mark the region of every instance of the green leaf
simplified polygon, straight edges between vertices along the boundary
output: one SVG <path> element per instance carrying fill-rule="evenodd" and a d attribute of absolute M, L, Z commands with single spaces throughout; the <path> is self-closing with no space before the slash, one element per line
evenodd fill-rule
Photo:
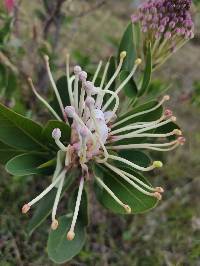
<path fill-rule="evenodd" d="M 57 190 L 58 189 L 54 188 L 45 196 L 43 197 L 37 205 L 36 209 L 33 215 L 33 216 L 29 222 L 27 229 L 27 232 L 30 236 L 34 231 L 34 230 L 42 224 L 42 223 L 49 215 L 50 214 L 53 207 L 54 202 Z M 66 179 L 62 190 L 61 199 L 64 194 L 64 193 L 71 185 L 75 179 L 78 175 L 78 171 L 76 170 L 72 170 L 71 172 L 66 175 Z"/>
<path fill-rule="evenodd" d="M 87 226 L 88 224 L 88 199 L 86 190 L 84 189 L 82 194 L 80 207 L 79 210 L 78 218 L 83 224 L 83 225 Z M 75 208 L 76 201 L 78 192 L 78 187 L 73 193 L 69 201 L 69 209 L 73 212 Z"/>
<path fill-rule="evenodd" d="M 85 229 L 83 225 L 82 225 L 80 221 L 77 221 L 75 229 L 75 236 L 74 240 L 70 241 L 67 240 L 66 236 L 68 231 L 69 231 L 71 223 L 71 218 L 67 218 L 66 216 L 63 216 L 59 218 L 59 224 L 58 229 L 50 232 L 47 245 L 47 250 L 49 258 L 56 263 L 60 264 L 66 262 L 70 260 L 81 251 L 85 242 L 86 238 Z"/>
<path fill-rule="evenodd" d="M 3 44 L 8 38 L 10 34 L 11 25 L 12 19 L 11 17 L 8 17 L 3 26 L 0 30 L 0 44 Z"/>
<path fill-rule="evenodd" d="M 147 92 L 146 90 L 146 95 L 148 95 L 148 99 L 151 100 L 149 99 L 154 99 L 163 94 L 164 92 L 165 94 L 170 87 L 169 83 L 167 84 L 164 82 L 158 79 L 154 79 L 156 80 L 151 81 L 151 84 L 150 82 Z"/>
<path fill-rule="evenodd" d="M 43 169 L 44 168 L 39 168 L 40 165 L 47 161 L 47 160 L 45 157 L 38 154 L 35 154 L 28 153 L 24 154 L 18 155 L 13 158 L 7 162 L 6 167 L 6 171 L 11 174 L 17 176 L 23 176 L 37 174 L 47 174 L 51 173 L 51 168 Z"/>
<path fill-rule="evenodd" d="M 147 48 L 146 62 L 145 67 L 143 79 L 141 87 L 139 91 L 139 96 L 142 96 L 147 90 L 151 80 L 152 68 L 152 58 L 151 49 L 151 45 L 150 42 Z"/>
<path fill-rule="evenodd" d="M 0 164 L 6 164 L 9 160 L 17 155 L 22 154 L 20 153 L 24 153 L 24 151 L 17 150 L 7 145 L 0 141 Z"/>
<path fill-rule="evenodd" d="M 9 99 L 13 96 L 12 95 L 16 89 L 17 87 L 17 79 L 15 75 L 14 73 L 13 75 L 13 73 L 9 71 L 8 74 L 7 78 L 7 82 L 5 90 L 5 95 L 7 99 Z"/>
<path fill-rule="evenodd" d="M 0 105 L 0 140 L 6 144 L 10 146 L 14 147 L 17 149 L 21 149 L 29 151 L 38 150 L 46 150 L 47 148 L 43 145 L 42 132 L 42 127 L 38 124 L 33 121 L 14 112 L 8 108 L 1 104 Z"/>
<path fill-rule="evenodd" d="M 134 45 L 136 53 L 137 57 L 136 55 L 137 58 L 141 58 L 140 52 L 141 40 L 141 32 L 139 23 L 134 23 L 133 26 L 133 35 Z"/>
<path fill-rule="evenodd" d="M 122 69 L 130 71 L 133 67 L 135 58 L 135 54 L 133 40 L 133 32 L 132 23 L 130 23 L 127 27 L 122 37 L 119 47 L 118 57 L 119 59 L 120 54 L 122 51 L 126 51 L 127 53 L 126 57 L 123 64 Z"/>
<path fill-rule="evenodd" d="M 130 98 L 134 99 L 137 95 L 138 91 L 137 86 L 133 78 L 131 79 L 130 79 L 128 83 L 125 85 L 123 89 L 127 97 L 128 96 Z M 122 71 L 120 74 L 120 79 L 122 83 L 126 78 L 127 78 L 130 73 L 129 71 Z"/>
<path fill-rule="evenodd" d="M 44 141 L 48 144 L 46 145 L 51 144 L 55 145 L 56 148 L 57 146 L 53 138 L 52 137 L 52 132 L 54 128 L 59 128 L 61 131 L 61 141 L 66 144 L 70 142 L 71 130 L 69 126 L 65 123 L 57 120 L 50 120 L 45 126 L 42 132 L 42 137 L 43 135 Z"/>
<path fill-rule="evenodd" d="M 124 204 L 128 204 L 131 208 L 133 214 L 142 213 L 147 211 L 153 208 L 157 205 L 158 201 L 155 197 L 148 196 L 136 189 L 121 177 L 117 175 L 109 170 L 101 166 L 95 166 L 93 169 L 93 173 L 98 177 L 102 178 L 103 181 L 112 191 Z M 107 192 L 96 183 L 95 184 L 95 192 L 98 199 L 103 206 L 108 209 L 115 213 L 122 214 L 126 214 L 124 208 L 119 205 Z M 125 168 L 125 170 L 136 177 L 142 181 L 146 184 L 150 185 L 146 178 L 140 174 L 134 171 L 129 168 Z"/>
<path fill-rule="evenodd" d="M 64 75 L 57 80 L 56 85 L 62 101 L 64 107 L 67 106 L 71 105 L 68 91 L 67 77 L 68 76 Z M 54 96 L 53 101 L 52 99 L 51 105 L 56 112 L 62 117 L 62 113 L 60 109 L 60 107 L 57 100 L 56 96 Z"/>

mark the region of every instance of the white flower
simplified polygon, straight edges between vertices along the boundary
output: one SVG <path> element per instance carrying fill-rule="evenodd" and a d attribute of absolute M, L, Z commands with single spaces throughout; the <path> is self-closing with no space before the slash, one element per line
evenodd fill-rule
<path fill-rule="evenodd" d="M 103 165 L 119 176 L 138 190 L 146 195 L 161 199 L 161 194 L 165 191 L 160 187 L 153 188 L 136 177 L 112 164 L 112 161 L 120 162 L 134 169 L 146 172 L 163 166 L 161 161 L 155 161 L 147 167 L 143 167 L 118 156 L 116 152 L 122 149 L 145 149 L 161 151 L 169 151 L 184 143 L 185 139 L 181 136 L 181 132 L 178 128 L 166 134 L 149 133 L 150 130 L 158 128 L 171 122 L 176 120 L 171 111 L 167 109 L 163 115 L 157 120 L 149 122 L 144 121 L 131 123 L 132 119 L 151 112 L 158 109 L 165 101 L 169 100 L 169 96 L 164 96 L 162 100 L 155 106 L 147 110 L 133 114 L 115 122 L 116 117 L 116 113 L 119 107 L 119 93 L 133 76 L 141 60 L 137 59 L 132 70 L 125 80 L 118 86 L 114 92 L 109 89 L 120 73 L 126 52 L 121 52 L 119 64 L 108 83 L 104 84 L 108 69 L 108 63 L 106 64 L 100 86 L 96 88 L 95 83 L 99 73 L 102 64 L 101 61 L 95 73 L 92 81 L 87 81 L 87 73 L 83 71 L 79 65 L 74 68 L 74 75 L 70 76 L 69 71 L 69 57 L 67 57 L 67 65 L 66 70 L 69 96 L 71 105 L 64 108 L 49 67 L 48 57 L 45 57 L 48 74 L 63 114 L 63 119 L 68 123 L 67 117 L 72 120 L 71 129 L 71 142 L 67 147 L 60 141 L 61 135 L 61 131 L 57 128 L 53 130 L 52 135 L 59 149 L 57 160 L 57 165 L 51 185 L 45 189 L 42 193 L 23 207 L 22 212 L 26 213 L 30 208 L 34 204 L 50 191 L 53 187 L 57 187 L 57 192 L 52 213 L 52 229 L 55 230 L 58 226 L 58 222 L 56 218 L 56 212 L 65 177 L 67 172 L 72 165 L 78 167 L 82 170 L 77 198 L 71 226 L 67 236 L 69 240 L 73 239 L 75 235 L 74 231 L 78 215 L 85 178 L 88 176 L 88 163 L 92 160 Z M 118 144 L 118 141 L 141 137 L 160 138 L 165 138 L 174 135 L 178 135 L 178 139 L 164 143 L 158 143 L 122 144 Z M 118 204 L 124 208 L 127 213 L 131 213 L 131 208 L 126 203 L 122 202 L 102 180 L 101 178 L 95 177 L 97 181 L 110 195 Z M 39 96 L 30 80 L 33 90 L 37 96 L 57 119 L 62 120 L 58 115 L 41 96 Z M 63 166 L 61 162 L 61 153 L 65 153 L 65 165 Z M 106 94 L 110 95 L 109 100 L 104 104 L 104 98 Z M 110 150 L 115 151 L 115 155 L 109 152 Z M 109 107 L 114 101 L 114 107 Z M 128 125 L 124 126 L 125 121 Z"/>

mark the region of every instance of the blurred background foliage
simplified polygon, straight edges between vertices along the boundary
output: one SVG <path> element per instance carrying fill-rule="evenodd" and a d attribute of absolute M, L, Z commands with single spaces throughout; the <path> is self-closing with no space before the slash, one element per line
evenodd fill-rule
<path fill-rule="evenodd" d="M 200 146 L 200 19 L 200 1 L 196 0 L 193 7 L 193 12 L 196 25 L 195 38 L 170 59 L 160 70 L 156 71 L 148 92 L 152 98 L 157 96 L 158 91 L 165 90 L 171 95 L 170 107 L 177 116 L 187 139 L 186 145 L 163 158 L 168 164 L 160 171 L 155 172 L 152 178 L 155 185 L 159 182 L 166 190 L 164 199 L 157 208 L 146 214 L 130 217 L 116 216 L 103 210 L 95 201 L 93 194 L 90 195 L 90 225 L 88 229 L 88 240 L 83 250 L 69 265 L 105 265 L 128 266 L 137 265 L 141 266 L 168 265 L 200 265 L 200 219 L 199 196 L 200 182 L 199 178 L 200 162 L 199 154 Z M 37 102 L 30 89 L 27 82 L 27 77 L 31 76 L 43 96 L 52 97 L 44 65 L 43 54 L 47 53 L 50 57 L 56 79 L 65 72 L 64 56 L 66 51 L 70 52 L 73 64 L 77 63 L 91 72 L 100 59 L 105 60 L 116 51 L 116 47 L 134 9 L 140 1 L 100 0 L 93 1 L 89 0 L 43 0 L 33 1 L 17 0 L 12 13 L 8 13 L 4 5 L 4 0 L 0 4 L 0 101 L 18 112 L 30 117 L 37 113 L 37 120 L 46 120 L 46 113 Z M 27 218 L 22 217 L 20 210 L 22 205 L 30 195 L 37 194 L 34 190 L 41 191 L 45 184 L 45 180 L 34 179 L 30 176 L 25 178 L 11 177 L 1 170 L 0 183 L 0 266 L 10 266 L 15 265 L 26 266 L 55 265 L 48 260 L 45 246 L 50 222 L 43 225 L 28 239 L 26 233 Z M 66 204 L 63 199 L 59 212 Z"/>

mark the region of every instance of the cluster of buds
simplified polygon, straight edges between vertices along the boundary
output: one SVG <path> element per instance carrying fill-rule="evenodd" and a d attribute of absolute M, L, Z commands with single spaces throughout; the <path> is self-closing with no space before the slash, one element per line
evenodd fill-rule
<path fill-rule="evenodd" d="M 15 4 L 15 0 L 4 0 L 4 4 L 8 12 L 11 13 L 13 11 Z"/>
<path fill-rule="evenodd" d="M 159 119 L 150 122 L 144 121 L 136 122 L 132 122 L 133 118 L 138 118 L 145 114 L 158 110 L 169 97 L 168 95 L 164 96 L 157 105 L 149 109 L 127 116 L 123 119 L 116 121 L 116 113 L 119 107 L 119 94 L 133 76 L 142 60 L 137 59 L 129 75 L 117 87 L 115 91 L 110 90 L 112 83 L 118 78 L 127 52 L 123 51 L 120 55 L 119 63 L 113 75 L 107 83 L 105 82 L 108 70 L 109 62 L 105 65 L 99 87 L 95 86 L 100 71 L 102 66 L 102 62 L 100 62 L 94 75 L 92 81 L 87 80 L 87 73 L 79 66 L 75 66 L 73 75 L 70 77 L 69 66 L 69 56 L 67 56 L 66 69 L 66 73 L 68 85 L 68 92 L 71 105 L 64 107 L 54 81 L 50 70 L 48 57 L 45 56 L 47 71 L 54 91 L 63 114 L 63 118 L 60 117 L 45 100 L 36 91 L 30 78 L 29 80 L 30 84 L 35 94 L 57 119 L 63 120 L 67 123 L 69 118 L 71 129 L 71 140 L 67 147 L 61 141 L 61 129 L 55 128 L 52 133 L 52 136 L 59 149 L 57 156 L 57 164 L 51 184 L 39 195 L 31 201 L 23 206 L 22 210 L 23 214 L 29 211 L 30 207 L 46 195 L 52 188 L 56 187 L 57 191 L 52 212 L 52 230 L 56 230 L 59 225 L 56 216 L 57 208 L 66 174 L 72 168 L 77 168 L 81 170 L 78 193 L 71 225 L 67 234 L 67 240 L 73 240 L 75 236 L 75 227 L 78 215 L 84 185 L 91 172 L 88 168 L 91 161 L 102 166 L 117 175 L 140 192 L 151 197 L 161 200 L 164 189 L 160 187 L 152 187 L 127 171 L 118 167 L 117 163 L 120 162 L 133 170 L 145 172 L 162 167 L 162 161 L 155 161 L 146 167 L 141 166 L 117 155 L 119 150 L 137 149 L 144 149 L 162 151 L 174 150 L 178 146 L 184 144 L 185 140 L 180 129 L 175 129 L 168 133 L 162 134 L 153 133 L 154 129 L 157 129 L 169 123 L 176 121 L 176 118 L 168 108 Z M 95 176 L 96 182 L 128 213 L 132 213 L 131 207 L 126 202 L 122 202 L 120 198 L 104 182 L 102 178 Z M 136 138 L 160 139 L 164 140 L 171 136 L 178 136 L 172 141 L 157 143 L 154 141 L 146 143 L 132 144 L 121 144 L 124 140 Z M 60 153 L 64 154 L 64 159 L 62 162 Z M 106 102 L 105 99 L 107 95 L 111 95 Z M 126 126 L 123 125 L 126 121 Z"/>
<path fill-rule="evenodd" d="M 185 42 L 194 37 L 194 25 L 190 14 L 191 0 L 148 0 L 140 5 L 138 9 L 137 14 L 132 15 L 132 23 L 140 23 L 142 33 L 144 37 L 145 42 L 151 42 L 154 62 L 155 66 L 160 64 L 175 51 L 181 47 Z"/>

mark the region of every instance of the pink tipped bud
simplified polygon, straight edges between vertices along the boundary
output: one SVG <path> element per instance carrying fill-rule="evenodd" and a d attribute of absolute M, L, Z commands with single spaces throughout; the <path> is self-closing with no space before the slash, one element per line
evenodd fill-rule
<path fill-rule="evenodd" d="M 184 145 L 186 141 L 185 137 L 181 136 L 183 137 L 179 137 L 177 140 L 180 145 Z"/>
<path fill-rule="evenodd" d="M 86 127 L 82 127 L 80 130 L 80 134 L 82 137 L 86 137 L 88 134 L 88 128 Z"/>
<path fill-rule="evenodd" d="M 132 15 L 131 18 L 132 23 L 138 22 L 139 18 L 138 15 Z"/>
<path fill-rule="evenodd" d="M 73 118 L 73 117 L 75 113 L 75 108 L 72 106 L 66 106 L 65 108 L 65 112 L 67 116 Z"/>
<path fill-rule="evenodd" d="M 80 143 L 74 143 L 73 146 L 73 148 L 77 151 L 81 150 L 80 149 Z"/>
<path fill-rule="evenodd" d="M 87 81 L 84 83 L 84 87 L 87 93 L 93 95 L 97 94 L 99 91 L 99 89 L 95 87 L 93 83 L 89 81 Z"/>
<path fill-rule="evenodd" d="M 159 192 L 155 192 L 154 195 L 154 197 L 158 199 L 159 200 L 163 199 L 162 198 L 162 196 Z"/>
<path fill-rule="evenodd" d="M 76 234 L 72 231 L 69 231 L 67 234 L 67 240 L 72 241 L 74 239 L 75 235 Z"/>
<path fill-rule="evenodd" d="M 5 6 L 7 10 L 9 13 L 13 11 L 15 4 L 15 0 L 4 0 Z"/>
<path fill-rule="evenodd" d="M 85 101 L 86 106 L 89 107 L 89 108 L 95 104 L 95 100 L 91 97 L 88 96 Z"/>
<path fill-rule="evenodd" d="M 77 66 L 74 67 L 74 74 L 77 75 L 82 71 L 81 67 L 77 65 Z"/>
<path fill-rule="evenodd" d="M 164 189 L 161 187 L 157 187 L 155 188 L 156 192 L 160 193 L 164 193 Z"/>
<path fill-rule="evenodd" d="M 172 34 L 171 36 L 171 32 L 166 32 L 164 36 L 166 38 L 164 39 L 168 39 L 167 40 L 171 38 Z"/>
<path fill-rule="evenodd" d="M 52 138 L 56 139 L 60 139 L 61 137 L 61 130 L 59 128 L 55 128 L 52 132 Z"/>
<path fill-rule="evenodd" d="M 59 224 L 58 222 L 59 221 L 55 219 L 55 220 L 52 221 L 51 228 L 52 230 L 56 230 L 57 229 Z"/>
<path fill-rule="evenodd" d="M 25 204 L 22 208 L 22 213 L 25 214 L 30 210 L 30 206 L 27 204 Z"/>
<path fill-rule="evenodd" d="M 174 114 L 173 113 L 170 109 L 166 109 L 164 113 L 164 114 L 166 117 L 170 117 Z"/>
<path fill-rule="evenodd" d="M 86 81 L 87 77 L 87 73 L 85 71 L 81 71 L 80 73 L 79 71 L 79 78 L 82 82 Z"/>

